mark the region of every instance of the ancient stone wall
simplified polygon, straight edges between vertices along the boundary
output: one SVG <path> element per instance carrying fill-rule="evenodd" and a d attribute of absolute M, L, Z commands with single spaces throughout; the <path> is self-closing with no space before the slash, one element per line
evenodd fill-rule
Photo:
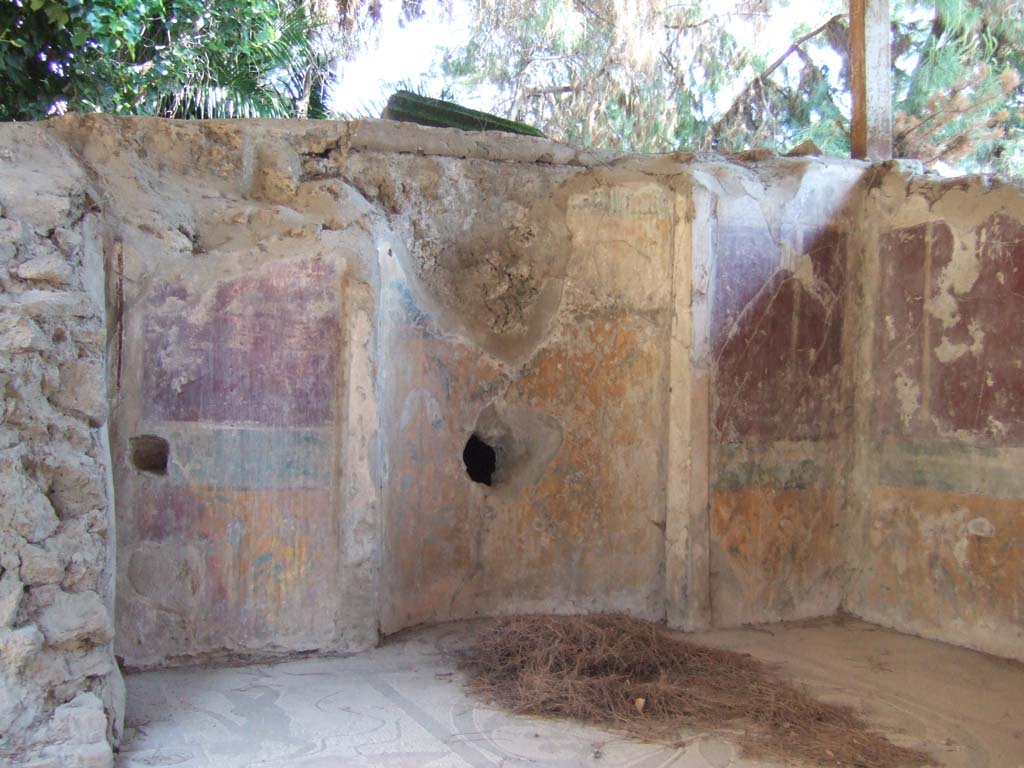
<path fill-rule="evenodd" d="M 861 346 L 853 360 L 857 445 L 852 455 L 847 562 L 852 571 L 846 606 L 856 614 L 891 627 L 1024 660 L 1024 502 L 1021 463 L 1024 428 L 1024 198 L 1023 190 L 978 178 L 948 182 L 918 177 L 903 168 L 877 169 L 865 212 L 864 276 L 858 295 Z"/>
<path fill-rule="evenodd" d="M 0 415 L 0 763 L 37 766 L 110 766 L 123 719 L 124 689 L 112 652 L 112 562 L 114 529 L 106 423 L 109 410 L 105 382 L 106 341 L 103 262 L 103 228 L 97 199 L 88 179 L 65 146 L 35 126 L 2 125 L 0 133 Z"/>
<path fill-rule="evenodd" d="M 887 625 L 1011 656 L 1021 656 L 1021 491 L 1015 469 L 1022 422 L 1017 277 L 1024 260 L 1024 201 L 1016 188 L 912 179 L 902 168 L 811 158 L 598 155 L 527 137 L 481 135 L 383 122 L 181 122 L 89 116 L 0 130 L 0 227 L 3 408 L 0 537 L 1 749 L 62 764 L 109 764 L 124 696 L 110 646 L 129 668 L 362 650 L 408 625 L 498 613 L 621 611 L 688 629 L 829 615 L 841 607 Z"/>

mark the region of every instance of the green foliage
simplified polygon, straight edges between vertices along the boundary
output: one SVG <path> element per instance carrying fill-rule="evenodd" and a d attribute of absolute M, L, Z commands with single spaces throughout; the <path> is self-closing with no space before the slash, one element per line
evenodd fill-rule
<path fill-rule="evenodd" d="M 933 4 L 917 0 L 906 0 L 897 8 L 907 19 L 894 25 L 894 49 L 901 54 L 894 59 L 894 82 L 896 102 L 895 140 L 898 154 L 919 158 L 929 164 L 942 162 L 970 171 L 995 172 L 1010 176 L 1024 176 L 1024 164 L 1020 163 L 1024 138 L 1024 91 L 1020 83 L 1020 73 L 1024 71 L 1024 6 L 1017 0 L 941 0 Z"/>
<path fill-rule="evenodd" d="M 498 109 L 510 118 L 538 126 L 548 134 L 583 146 L 609 146 L 638 150 L 671 149 L 708 126 L 718 92 L 744 67 L 746 53 L 739 50 L 728 28 L 729 16 L 706 15 L 703 2 L 679 2 L 660 10 L 653 7 L 629 20 L 631 27 L 625 30 L 611 0 L 583 3 L 572 0 L 481 2 L 475 33 L 466 48 L 451 53 L 444 62 L 445 73 L 467 91 L 485 85 L 498 91 Z M 652 48 L 643 38 L 656 40 Z"/>
<path fill-rule="evenodd" d="M 443 67 L 459 88 L 471 90 L 483 84 L 499 92 L 498 108 L 509 117 L 539 126 L 549 135 L 587 146 L 653 151 L 714 146 L 720 137 L 713 132 L 723 96 L 739 81 L 754 78 L 757 53 L 741 47 L 732 31 L 738 16 L 702 0 L 636 6 L 635 12 L 623 16 L 615 0 L 597 0 L 587 3 L 570 0 L 521 0 L 510 2 L 481 2 L 475 32 L 466 47 L 448 56 Z"/>
<path fill-rule="evenodd" d="M 766 56 L 750 33 L 788 0 L 475 0 L 476 27 L 467 45 L 445 55 L 446 98 L 481 90 L 496 94 L 494 109 L 510 119 L 536 126 L 551 137 L 582 145 L 644 151 L 770 148 L 783 150 L 811 138 L 824 152 L 844 154 L 849 150 L 849 35 L 845 0 L 821 0 L 793 31 L 789 49 Z M 380 0 L 7 0 L 0 0 L 0 119 L 32 119 L 65 110 L 190 117 L 324 117 L 334 64 L 366 38 L 382 12 Z M 896 151 L 931 164 L 1024 177 L 1024 3 L 1020 0 L 893 0 L 893 69 Z M 422 14 L 422 0 L 402 0 L 406 19 Z"/>
<path fill-rule="evenodd" d="M 146 114 L 173 117 L 277 117 L 325 114 L 324 100 L 335 49 L 323 44 L 330 32 L 328 23 L 303 2 L 281 0 L 103 0 L 0 0 L 0 119 L 35 119 L 56 111 L 99 111 L 120 114 Z"/>
<path fill-rule="evenodd" d="M 774 11 L 770 0 L 685 0 L 678 2 L 603 0 L 480 0 L 475 32 L 467 46 L 448 55 L 443 66 L 457 93 L 487 86 L 498 93 L 497 108 L 509 117 L 536 125 L 553 137 L 589 146 L 638 150 L 788 148 L 810 138 L 826 153 L 845 154 L 849 151 L 850 70 L 847 2 L 832 0 L 812 4 L 814 17 L 804 20 L 791 34 L 792 45 L 776 59 L 769 58 L 738 31 L 753 28 Z M 894 103 L 897 112 L 896 147 L 899 155 L 976 170 L 1022 175 L 1024 96 L 1017 73 L 1024 72 L 1024 4 L 1019 0 L 893 0 Z M 653 51 L 640 50 L 653 41 Z"/>

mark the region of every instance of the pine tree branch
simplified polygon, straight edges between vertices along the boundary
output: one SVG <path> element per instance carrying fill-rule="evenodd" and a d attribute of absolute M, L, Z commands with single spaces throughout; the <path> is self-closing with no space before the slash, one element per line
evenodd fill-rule
<path fill-rule="evenodd" d="M 709 24 L 716 20 L 716 19 L 710 17 L 699 22 L 692 23 L 672 24 L 665 24 L 663 25 L 665 29 L 669 29 L 681 31 L 696 29 Z"/>
<path fill-rule="evenodd" d="M 738 113 L 743 103 L 755 94 L 755 89 L 759 87 L 763 98 L 765 86 L 770 76 L 793 54 L 797 52 L 804 53 L 801 46 L 826 30 L 833 24 L 839 22 L 845 17 L 841 14 L 836 14 L 815 29 L 797 38 L 786 51 L 742 89 L 730 107 L 712 127 L 712 134 L 717 136 L 720 132 L 728 119 Z"/>
<path fill-rule="evenodd" d="M 915 125 L 900 133 L 895 137 L 897 141 L 903 141 L 913 133 L 932 121 L 939 120 L 937 124 L 927 131 L 918 135 L 916 138 L 921 139 L 931 136 L 942 128 L 955 118 L 980 110 L 1001 98 L 1001 95 L 995 95 L 974 103 L 967 109 L 956 109 L 944 108 L 938 109 Z"/>
<path fill-rule="evenodd" d="M 524 97 L 529 98 L 538 97 L 544 95 L 557 95 L 576 92 L 577 88 L 571 85 L 565 86 L 533 87 L 524 87 L 522 90 Z"/>
<path fill-rule="evenodd" d="M 763 80 L 770 76 L 777 69 L 781 66 L 788 57 L 794 53 L 805 43 L 827 29 L 832 24 L 845 18 L 842 14 L 836 14 L 817 28 L 795 40 L 788 49 L 765 70 L 757 77 L 757 80 Z"/>

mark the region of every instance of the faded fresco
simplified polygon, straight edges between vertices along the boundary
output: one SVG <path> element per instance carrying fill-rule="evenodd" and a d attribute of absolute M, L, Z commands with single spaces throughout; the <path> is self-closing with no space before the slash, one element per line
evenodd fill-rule
<path fill-rule="evenodd" d="M 1016 190 L 966 188 L 973 196 L 969 205 L 963 203 L 964 190 L 935 183 L 911 190 L 905 208 L 924 220 L 915 224 L 896 217 L 881 233 L 878 260 L 876 327 L 874 335 L 877 405 L 870 436 L 879 458 L 869 469 L 873 482 L 864 523 L 866 544 L 859 554 L 852 596 L 856 609 L 877 622 L 1019 658 L 1024 647 L 1024 486 L 1020 471 L 1024 431 L 1024 364 L 1019 343 L 1024 334 L 1024 202 Z M 930 214 L 918 215 L 924 200 L 932 200 Z"/>

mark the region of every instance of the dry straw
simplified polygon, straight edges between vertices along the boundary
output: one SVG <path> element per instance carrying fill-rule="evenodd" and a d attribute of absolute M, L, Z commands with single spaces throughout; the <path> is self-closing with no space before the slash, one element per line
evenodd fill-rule
<path fill-rule="evenodd" d="M 686 742 L 686 732 L 726 732 L 738 741 L 745 756 L 845 768 L 898 768 L 934 765 L 927 753 L 898 746 L 868 725 L 851 707 L 817 701 L 805 689 L 786 680 L 770 667 L 746 654 L 702 646 L 680 638 L 652 623 L 613 615 L 581 617 L 525 616 L 497 620 L 482 632 L 472 647 L 460 653 L 460 667 L 468 673 L 469 687 L 489 702 L 518 714 L 561 717 L 617 729 L 642 739 L 675 744 Z"/>

